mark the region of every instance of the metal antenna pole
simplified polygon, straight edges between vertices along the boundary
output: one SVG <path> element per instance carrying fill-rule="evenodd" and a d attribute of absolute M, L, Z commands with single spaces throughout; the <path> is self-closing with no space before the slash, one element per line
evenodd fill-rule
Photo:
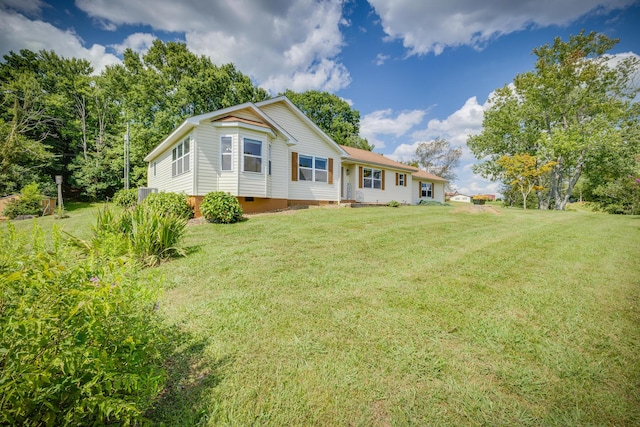
<path fill-rule="evenodd" d="M 129 190 L 129 162 L 130 140 L 130 125 L 127 121 L 127 132 L 125 136 L 124 151 L 124 186 L 125 190 Z"/>

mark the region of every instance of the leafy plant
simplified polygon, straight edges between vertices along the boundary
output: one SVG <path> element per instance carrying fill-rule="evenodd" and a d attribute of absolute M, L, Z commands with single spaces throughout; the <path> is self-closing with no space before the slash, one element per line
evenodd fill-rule
<path fill-rule="evenodd" d="M 193 210 L 188 201 L 186 194 L 182 193 L 160 192 L 162 193 L 152 193 L 147 196 L 142 203 L 158 214 L 174 216 L 180 218 L 188 219 L 193 217 Z"/>
<path fill-rule="evenodd" d="M 43 210 L 41 204 L 43 196 L 37 183 L 33 182 L 33 183 L 26 185 L 21 191 L 20 197 L 13 200 L 7 204 L 3 213 L 7 218 L 13 219 L 20 215 L 41 215 Z"/>
<path fill-rule="evenodd" d="M 121 189 L 116 192 L 113 197 L 113 202 L 118 206 L 125 208 L 130 208 L 136 205 L 138 200 L 138 189 Z"/>
<path fill-rule="evenodd" d="M 136 276 L 135 264 L 104 260 L 99 263 L 78 262 L 60 237 L 60 232 L 54 227 L 52 244 L 45 242 L 42 231 L 35 225 L 30 239 L 26 233 L 20 233 L 10 224 L 0 232 L 0 324 L 0 425 L 102 425 L 106 424 L 137 425 L 144 420 L 143 415 L 163 387 L 165 379 L 162 352 L 164 340 L 159 321 L 154 313 L 154 306 L 159 297 L 159 287 L 151 281 L 140 281 Z"/>
<path fill-rule="evenodd" d="M 184 255 L 184 251 L 179 245 L 184 235 L 187 219 L 170 215 L 163 215 L 153 210 L 145 204 L 141 204 L 130 210 L 123 211 L 119 216 L 115 216 L 108 206 L 98 212 L 91 242 L 86 242 L 71 236 L 76 243 L 98 258 L 111 258 L 129 255 L 144 265 L 150 266 L 155 265 L 164 259 L 177 255 Z"/>
<path fill-rule="evenodd" d="M 388 208 L 389 207 L 396 207 L 396 208 L 400 206 L 400 203 L 397 201 L 393 200 L 387 203 Z"/>
<path fill-rule="evenodd" d="M 206 194 L 200 206 L 200 210 L 203 215 L 208 221 L 216 223 L 222 223 L 226 224 L 239 222 L 242 218 L 243 212 L 241 207 L 237 198 L 228 193 L 222 192 L 211 192 Z"/>

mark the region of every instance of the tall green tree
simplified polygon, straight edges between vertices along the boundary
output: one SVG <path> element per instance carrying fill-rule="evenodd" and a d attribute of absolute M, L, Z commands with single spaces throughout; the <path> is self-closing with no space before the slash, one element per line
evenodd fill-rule
<path fill-rule="evenodd" d="M 416 156 L 410 164 L 420 167 L 428 172 L 440 177 L 447 179 L 450 183 L 456 179 L 456 175 L 454 169 L 459 165 L 462 152 L 462 148 L 452 148 L 448 140 L 438 137 L 434 140 L 420 143 L 416 149 L 415 156 Z"/>
<path fill-rule="evenodd" d="M 40 172 L 48 167 L 54 162 L 55 157 L 47 143 L 57 119 L 49 114 L 47 107 L 48 95 L 44 90 L 35 73 L 31 69 L 23 68 L 8 73 L 6 69 L 2 71 L 3 79 L 0 85 L 1 94 L 0 111 L 0 195 L 6 195 L 18 190 L 30 182 L 44 182 Z"/>
<path fill-rule="evenodd" d="M 314 90 L 310 90 L 302 93 L 298 93 L 287 89 L 282 95 L 288 98 L 313 122 L 336 142 L 343 145 L 359 148 L 371 151 L 374 147 L 369 144 L 367 140 L 359 136 L 360 128 L 360 114 L 358 110 L 352 109 L 348 103 L 334 94 Z"/>
<path fill-rule="evenodd" d="M 125 51 L 123 64 L 109 68 L 106 72 L 106 77 L 109 82 L 110 91 L 116 98 L 115 102 L 122 107 L 121 135 L 125 133 L 126 123 L 130 125 L 131 147 L 132 185 L 143 185 L 146 181 L 146 166 L 143 159 L 153 148 L 187 117 L 205 113 L 249 101 L 256 102 L 267 99 L 269 95 L 265 90 L 254 85 L 248 77 L 236 69 L 233 64 L 217 66 L 206 56 L 199 56 L 189 51 L 184 43 L 174 42 L 165 43 L 157 39 L 143 56 L 131 50 Z"/>
<path fill-rule="evenodd" d="M 638 92 L 631 79 L 638 68 L 638 61 L 630 57 L 615 64 L 607 53 L 618 41 L 596 33 L 587 34 L 583 31 L 566 42 L 557 37 L 552 45 L 547 44 L 532 51 L 538 57 L 534 70 L 516 76 L 513 83 L 497 90 L 491 100 L 492 106 L 485 114 L 482 133 L 469 138 L 467 144 L 476 157 L 483 160 L 474 169 L 487 178 L 499 179 L 502 169 L 497 160 L 506 155 L 527 154 L 536 157 L 541 163 L 556 162 L 551 171 L 549 184 L 537 192 L 539 209 L 564 209 L 571 197 L 575 186 L 582 174 L 595 166 L 600 153 L 606 152 L 608 147 L 634 145 L 633 141 L 625 138 L 624 126 L 638 127 L 630 118 L 634 110 L 634 99 Z"/>

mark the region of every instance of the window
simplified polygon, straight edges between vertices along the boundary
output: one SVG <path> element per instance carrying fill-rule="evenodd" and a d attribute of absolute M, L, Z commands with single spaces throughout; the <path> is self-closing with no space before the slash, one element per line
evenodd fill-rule
<path fill-rule="evenodd" d="M 367 168 L 363 168 L 363 184 L 362 182 L 364 188 L 381 189 L 382 187 L 382 171 L 378 169 Z"/>
<path fill-rule="evenodd" d="M 432 188 L 432 184 L 430 183 L 426 183 L 422 182 L 421 185 L 421 197 L 424 197 L 433 198 Z"/>
<path fill-rule="evenodd" d="M 328 182 L 328 162 L 326 158 L 315 157 L 302 155 L 299 155 L 298 159 L 299 171 L 299 180 L 303 180 L 321 182 Z"/>
<path fill-rule="evenodd" d="M 406 176 L 406 174 L 398 174 L 398 181 L 397 185 L 400 186 L 405 186 Z"/>
<path fill-rule="evenodd" d="M 153 176 L 155 177 L 157 173 L 157 164 L 154 160 L 153 165 Z"/>
<path fill-rule="evenodd" d="M 244 147 L 243 151 L 244 157 L 244 171 L 249 172 L 255 172 L 262 173 L 262 143 L 261 141 L 245 138 L 244 139 Z"/>
<path fill-rule="evenodd" d="M 172 150 L 172 176 L 176 176 L 189 171 L 190 165 L 190 137 L 188 136 Z"/>
<path fill-rule="evenodd" d="M 233 158 L 232 137 L 228 136 L 222 136 L 221 139 L 221 171 L 232 171 L 233 169 L 232 164 L 233 166 Z"/>
<path fill-rule="evenodd" d="M 315 158 L 315 173 L 314 180 L 317 182 L 327 182 L 327 158 Z"/>
<path fill-rule="evenodd" d="M 271 154 L 272 148 L 271 144 L 269 144 L 268 149 L 269 150 L 268 155 L 268 174 L 271 175 L 272 173 L 272 167 Z"/>

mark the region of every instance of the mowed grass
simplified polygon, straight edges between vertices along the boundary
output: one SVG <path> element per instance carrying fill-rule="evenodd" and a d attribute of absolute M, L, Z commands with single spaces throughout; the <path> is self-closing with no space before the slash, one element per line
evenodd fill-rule
<path fill-rule="evenodd" d="M 458 205 L 451 207 L 351 208 L 324 208 L 255 216 L 237 225 L 190 225 L 185 243 L 190 254 L 152 269 L 166 285 L 160 311 L 170 329 L 174 350 L 167 362 L 169 382 L 149 417 L 154 425 L 260 426 L 423 426 L 498 425 L 617 426 L 640 425 L 640 217 L 611 216 L 584 212 L 541 212 Z M 39 219 L 45 232 L 55 223 L 71 233 L 88 238 L 98 204 L 88 209 L 74 208 L 67 220 Z M 31 221 L 16 222 L 18 228 L 31 228 Z"/>
<path fill-rule="evenodd" d="M 576 212 L 545 212 L 469 207 L 314 209 L 253 217 L 236 225 L 199 225 L 188 228 L 189 256 L 160 266 L 167 287 L 161 311 L 178 334 L 176 351 L 169 362 L 170 384 L 150 416 L 154 422 L 165 425 L 382 426 L 429 425 L 640 425 L 640 218 Z"/>

